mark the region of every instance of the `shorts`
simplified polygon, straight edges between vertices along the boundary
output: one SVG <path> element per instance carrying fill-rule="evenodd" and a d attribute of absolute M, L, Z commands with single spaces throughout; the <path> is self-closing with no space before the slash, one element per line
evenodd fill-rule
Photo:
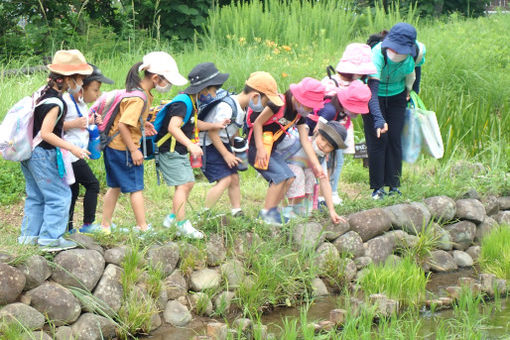
<path fill-rule="evenodd" d="M 278 184 L 284 181 L 296 177 L 292 171 L 287 164 L 281 155 L 273 150 L 269 160 L 268 168 L 265 170 L 254 168 L 271 184 Z M 248 159 L 249 163 L 253 166 L 255 162 L 256 154 L 256 146 L 250 146 L 248 153 Z"/>
<path fill-rule="evenodd" d="M 104 161 L 106 173 L 106 178 L 107 186 L 113 188 L 120 188 L 122 193 L 129 193 L 141 191 L 144 189 L 144 168 L 143 163 L 139 167 L 133 164 L 130 152 L 126 150 L 122 151 L 106 147 L 104 151 Z"/>
<path fill-rule="evenodd" d="M 204 153 L 205 161 L 205 167 L 201 168 L 204 174 L 210 183 L 218 181 L 224 178 L 237 173 L 237 167 L 230 168 L 225 161 L 222 156 L 213 144 L 205 147 Z M 224 146 L 231 152 L 233 152 L 229 144 L 224 143 Z"/>
<path fill-rule="evenodd" d="M 297 198 L 301 198 L 305 196 L 313 193 L 313 188 L 316 182 L 316 179 L 311 168 L 303 168 L 297 165 L 293 164 L 288 164 L 289 168 L 292 170 L 296 177 L 292 184 L 290 186 L 285 196 L 290 199 Z"/>
<path fill-rule="evenodd" d="M 164 152 L 159 155 L 159 169 L 162 174 L 164 179 L 168 186 L 176 186 L 191 182 L 195 182 L 193 171 L 188 154 L 182 155 L 177 152 Z"/>

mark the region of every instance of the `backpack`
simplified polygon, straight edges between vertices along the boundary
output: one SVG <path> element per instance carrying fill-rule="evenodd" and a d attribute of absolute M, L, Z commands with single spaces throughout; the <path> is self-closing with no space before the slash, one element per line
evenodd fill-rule
<path fill-rule="evenodd" d="M 145 132 L 143 118 L 142 117 L 147 105 L 147 98 L 145 92 L 139 88 L 132 91 L 128 91 L 124 89 L 120 89 L 103 93 L 90 108 L 90 112 L 100 115 L 102 119 L 102 123 L 98 127 L 100 134 L 100 140 L 99 149 L 104 150 L 109 143 L 121 132 L 119 131 L 115 132 L 112 136 L 109 136 L 111 128 L 120 110 L 120 104 L 123 99 L 136 97 L 140 98 L 144 101 L 144 105 L 140 119 L 143 140 L 145 141 Z M 144 142 L 144 153 L 146 147 Z"/>
<path fill-rule="evenodd" d="M 386 30 L 384 30 L 379 33 L 376 33 L 369 36 L 366 43 L 368 45 L 373 49 L 374 46 L 383 41 L 386 36 L 389 32 Z M 421 56 L 420 59 L 419 57 L 421 53 L 422 52 L 417 42 L 415 42 L 414 47 L 416 52 L 414 57 L 413 58 L 416 64 L 418 59 L 418 57 L 421 61 Z M 382 49 L 382 53 L 384 58 L 385 66 L 387 63 L 387 56 L 386 51 Z"/>
<path fill-rule="evenodd" d="M 40 135 L 40 131 L 34 138 L 33 133 L 33 124 L 34 112 L 37 107 L 44 104 L 55 104 L 59 106 L 60 110 L 57 121 L 61 118 L 64 108 L 64 104 L 60 99 L 53 97 L 45 99 L 36 104 L 37 100 L 41 97 L 41 92 L 44 87 L 42 87 L 31 96 L 26 96 L 16 103 L 7 113 L 0 127 L 0 151 L 4 159 L 17 162 L 26 160 L 30 158 L 33 150 L 36 146 L 42 142 Z"/>
<path fill-rule="evenodd" d="M 235 93 L 221 88 L 216 91 L 216 96 L 213 101 L 199 107 L 198 118 L 200 120 L 205 121 L 208 117 L 212 110 L 220 103 L 225 102 L 231 107 L 232 111 L 231 124 L 235 124 L 239 127 L 242 127 L 236 123 L 236 120 L 238 113 L 237 105 L 235 101 L 232 97 Z"/>

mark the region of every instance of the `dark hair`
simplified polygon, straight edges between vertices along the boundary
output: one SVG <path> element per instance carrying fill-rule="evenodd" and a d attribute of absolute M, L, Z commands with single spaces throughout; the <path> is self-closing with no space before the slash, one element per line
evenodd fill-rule
<path fill-rule="evenodd" d="M 246 94 L 253 92 L 255 92 L 261 95 L 262 96 L 266 95 L 265 94 L 253 88 L 248 85 L 245 85 L 242 92 Z"/>
<path fill-rule="evenodd" d="M 389 32 L 388 30 L 384 30 L 380 32 L 370 35 L 366 43 L 368 45 L 372 48 L 373 47 L 378 43 L 384 40 L 384 39 Z"/>
<path fill-rule="evenodd" d="M 140 87 L 140 84 L 142 79 L 140 78 L 138 68 L 143 64 L 142 62 L 138 62 L 132 66 L 127 75 L 126 78 L 125 86 L 127 91 L 131 91 L 136 89 Z M 153 75 L 154 74 L 145 70 L 144 73 L 144 77 L 149 77 Z"/>
<path fill-rule="evenodd" d="M 66 76 L 52 72 L 48 75 L 48 82 L 41 92 L 41 96 L 39 98 L 35 103 L 39 103 L 50 88 L 52 88 L 55 86 L 57 87 L 58 91 L 62 92 L 64 85 L 65 85 L 64 80 Z"/>

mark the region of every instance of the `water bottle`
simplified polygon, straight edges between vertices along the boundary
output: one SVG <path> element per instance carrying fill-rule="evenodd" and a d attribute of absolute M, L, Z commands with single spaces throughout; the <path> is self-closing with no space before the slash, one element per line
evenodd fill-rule
<path fill-rule="evenodd" d="M 240 158 L 242 161 L 237 165 L 237 169 L 240 171 L 246 171 L 248 168 L 248 154 L 247 156 L 248 145 L 247 141 L 243 138 L 238 136 L 234 138 L 234 141 L 232 149 L 236 157 Z"/>
<path fill-rule="evenodd" d="M 99 131 L 97 125 L 93 124 L 88 126 L 89 136 L 88 150 L 90 154 L 89 158 L 95 160 L 100 158 L 101 154 L 101 152 L 99 148 L 100 146 L 100 136 Z"/>
<path fill-rule="evenodd" d="M 193 157 L 190 153 L 190 163 L 192 168 L 201 168 L 202 166 L 202 156 Z"/>

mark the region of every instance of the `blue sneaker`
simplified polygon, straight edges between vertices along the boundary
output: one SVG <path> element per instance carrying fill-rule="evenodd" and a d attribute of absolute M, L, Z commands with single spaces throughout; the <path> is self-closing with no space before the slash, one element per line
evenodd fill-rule
<path fill-rule="evenodd" d="M 284 223 L 288 223 L 289 219 L 286 217 L 282 217 L 282 216 L 276 207 L 270 209 L 266 212 L 260 211 L 259 213 L 259 217 L 264 223 L 268 224 L 277 225 L 281 225 Z"/>
<path fill-rule="evenodd" d="M 170 228 L 175 222 L 176 224 L 176 215 L 174 213 L 170 213 L 172 214 L 167 215 L 164 220 L 163 222 L 163 226 L 166 228 Z"/>
<path fill-rule="evenodd" d="M 379 200 L 384 199 L 384 198 L 387 194 L 384 190 L 384 188 L 380 188 L 375 190 L 374 190 L 372 194 L 372 199 L 375 200 Z"/>
<path fill-rule="evenodd" d="M 78 230 L 79 234 L 80 233 L 90 234 L 98 232 L 103 232 L 103 229 L 100 225 L 96 224 L 83 224 Z M 73 230 L 75 230 L 74 228 Z"/>
<path fill-rule="evenodd" d="M 39 240 L 39 245 L 41 250 L 45 252 L 56 252 L 74 248 L 75 248 L 79 245 L 75 242 L 70 240 L 67 240 L 61 237 L 61 238 L 47 242 L 45 241 L 47 240 Z"/>
<path fill-rule="evenodd" d="M 388 193 L 389 196 L 398 195 L 398 196 L 402 196 L 402 192 L 397 188 L 399 187 L 394 187 L 390 188 L 390 189 Z"/>

